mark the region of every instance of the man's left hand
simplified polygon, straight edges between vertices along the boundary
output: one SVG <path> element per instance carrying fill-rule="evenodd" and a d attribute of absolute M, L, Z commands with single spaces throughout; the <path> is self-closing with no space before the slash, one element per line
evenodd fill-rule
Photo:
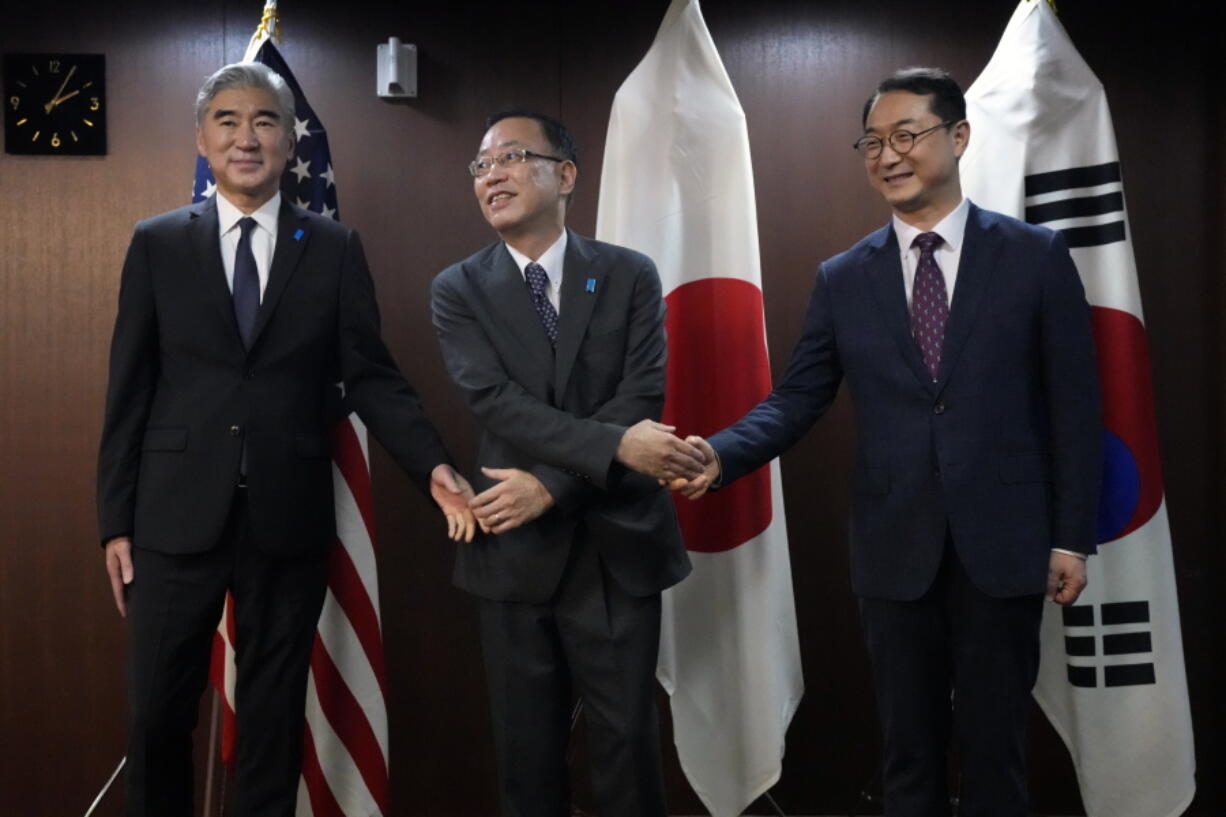
<path fill-rule="evenodd" d="M 475 497 L 469 505 L 485 533 L 500 534 L 527 523 L 539 517 L 554 504 L 554 499 L 539 479 L 529 472 L 513 468 L 505 469 L 482 467 L 484 475 L 499 482 Z"/>
<path fill-rule="evenodd" d="M 1046 598 L 1064 606 L 1073 605 L 1087 584 L 1086 563 L 1084 559 L 1068 554 L 1053 551 L 1050 556 Z"/>
<path fill-rule="evenodd" d="M 469 483 L 449 465 L 440 464 L 431 471 L 430 494 L 446 517 L 448 524 L 448 537 L 455 541 L 472 542 L 475 528 L 475 520 L 468 503 L 474 498 L 473 489 Z"/>

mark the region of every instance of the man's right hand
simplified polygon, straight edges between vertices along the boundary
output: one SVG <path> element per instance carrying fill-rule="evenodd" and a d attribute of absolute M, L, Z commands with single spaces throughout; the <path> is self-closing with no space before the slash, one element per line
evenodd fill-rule
<path fill-rule="evenodd" d="M 685 442 L 699 451 L 703 455 L 704 465 L 702 473 L 690 479 L 680 478 L 664 482 L 670 490 L 677 491 L 691 500 L 695 500 L 704 495 L 710 487 L 718 481 L 721 471 L 719 460 L 712 446 L 701 436 L 691 435 L 685 438 Z"/>
<path fill-rule="evenodd" d="M 131 543 L 129 537 L 117 537 L 108 541 L 105 546 L 105 563 L 115 603 L 121 616 L 126 616 L 126 605 L 124 593 L 125 587 L 133 581 L 134 574 L 131 558 Z"/>
<path fill-rule="evenodd" d="M 665 425 L 649 419 L 645 419 L 628 428 L 621 439 L 616 454 L 617 461 L 633 470 L 667 482 L 679 479 L 691 480 L 701 475 L 705 464 L 700 451 L 687 442 L 674 435 L 675 427 Z"/>

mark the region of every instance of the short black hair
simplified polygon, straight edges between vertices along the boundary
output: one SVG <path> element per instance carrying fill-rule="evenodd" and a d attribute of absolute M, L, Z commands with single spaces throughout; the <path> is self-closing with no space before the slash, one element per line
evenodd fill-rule
<path fill-rule="evenodd" d="M 486 119 L 485 128 L 486 132 L 501 120 L 512 118 L 529 118 L 538 123 L 546 139 L 550 144 L 555 155 L 577 165 L 577 151 L 573 137 L 567 128 L 556 118 L 533 110 L 522 108 L 506 108 L 491 115 Z"/>
<path fill-rule="evenodd" d="M 957 122 L 966 118 L 966 104 L 962 89 L 949 73 L 942 69 L 930 67 L 909 67 L 898 71 L 881 81 L 874 92 L 865 103 L 862 114 L 862 127 L 867 125 L 867 118 L 873 105 L 882 94 L 894 91 L 902 91 L 929 97 L 929 109 L 944 122 Z"/>

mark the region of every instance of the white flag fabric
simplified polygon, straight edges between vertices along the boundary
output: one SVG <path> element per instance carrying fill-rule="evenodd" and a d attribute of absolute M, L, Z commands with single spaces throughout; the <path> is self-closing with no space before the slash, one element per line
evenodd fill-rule
<path fill-rule="evenodd" d="M 1146 338 L 1114 130 L 1103 86 L 1077 52 L 1048 2 L 1021 0 L 986 68 L 966 93 L 972 138 L 960 165 L 964 192 L 979 205 L 1063 232 L 1090 301 L 1104 403 L 1104 481 L 1099 513 L 1099 554 L 1088 562 L 1090 585 L 1073 608 L 1048 605 L 1044 613 L 1042 664 L 1034 696 L 1071 752 L 1088 817 L 1176 817 L 1193 799 L 1195 762 L 1170 535 L 1163 493 Z"/>
<path fill-rule="evenodd" d="M 669 358 L 664 419 L 684 433 L 708 435 L 739 419 L 771 389 L 765 341 L 754 189 L 745 116 L 695 0 L 673 0 L 648 53 L 619 89 L 613 104 L 603 164 L 596 237 L 647 253 L 658 266 L 668 307 Z M 785 733 L 803 692 L 792 585 L 778 464 L 774 463 L 694 503 L 678 496 L 678 513 L 694 570 L 690 577 L 664 594 L 658 677 L 670 696 L 676 747 L 688 781 L 714 817 L 735 817 L 780 778 Z"/>

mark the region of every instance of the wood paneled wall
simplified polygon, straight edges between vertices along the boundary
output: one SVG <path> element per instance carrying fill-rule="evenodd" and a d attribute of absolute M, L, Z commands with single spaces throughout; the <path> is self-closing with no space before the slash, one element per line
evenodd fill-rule
<path fill-rule="evenodd" d="M 5 2 L 0 18 L 0 51 L 99 51 L 107 54 L 111 154 L 100 158 L 0 158 L 0 814 L 81 814 L 123 752 L 124 626 L 111 605 L 96 540 L 92 487 L 108 346 L 122 256 L 134 221 L 187 202 L 193 160 L 191 101 L 203 76 L 242 55 L 261 3 L 209 0 L 174 7 L 148 0 L 108 5 L 70 0 L 43 7 Z M 379 291 L 386 339 L 462 465 L 471 466 L 476 430 L 443 372 L 428 315 L 428 285 L 435 272 L 493 239 L 476 208 L 465 168 L 488 112 L 514 102 L 553 112 L 569 123 L 579 140 L 581 175 L 570 224 L 589 235 L 594 228 L 601 155 L 612 94 L 648 48 L 667 4 L 662 0 L 615 3 L 332 3 L 284 3 L 284 54 L 330 133 L 343 219 L 362 232 Z M 1156 6 L 1131 17 L 1119 6 L 1066 0 L 1059 5 L 1064 25 L 1107 89 L 1115 116 L 1150 341 L 1201 774 L 1199 796 L 1188 814 L 1206 817 L 1226 811 L 1226 788 L 1218 778 L 1226 750 L 1221 689 L 1226 678 L 1222 538 L 1226 337 L 1225 242 L 1222 59 L 1210 43 L 1208 15 L 1191 4 Z M 989 57 L 1012 10 L 1013 2 L 808 2 L 708 0 L 705 16 L 747 113 L 755 169 L 769 346 L 776 375 L 787 361 L 816 265 L 886 220 L 849 146 L 856 136 L 860 106 L 879 76 L 905 64 L 943 64 L 968 86 Z M 494 815 L 493 756 L 473 612 L 467 599 L 449 586 L 451 549 L 430 506 L 376 446 L 373 459 L 387 660 L 395 815 Z M 774 793 L 790 814 L 848 812 L 876 769 L 879 746 L 868 672 L 846 576 L 845 536 L 853 415 L 847 396 L 782 461 L 807 693 L 789 734 L 784 776 Z M 1038 811 L 1072 814 L 1080 805 L 1068 756 L 1050 729 L 1036 716 L 1032 784 Z M 374 46 L 393 34 L 419 47 L 420 98 L 389 104 L 374 95 Z M 700 813 L 669 745 L 669 781 L 675 812 Z M 112 794 L 98 814 L 118 815 L 120 798 Z"/>

